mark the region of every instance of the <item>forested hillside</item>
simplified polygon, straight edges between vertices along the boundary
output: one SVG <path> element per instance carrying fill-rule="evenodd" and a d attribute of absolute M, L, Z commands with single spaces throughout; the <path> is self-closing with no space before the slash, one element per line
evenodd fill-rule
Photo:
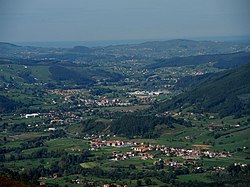
<path fill-rule="evenodd" d="M 244 66 L 234 69 L 222 72 L 215 75 L 209 79 L 198 85 L 190 91 L 189 91 L 178 96 L 172 100 L 164 103 L 160 106 L 161 110 L 165 110 L 191 107 L 190 109 L 196 111 L 219 112 L 223 116 L 234 114 L 250 114 L 250 64 Z"/>
<path fill-rule="evenodd" d="M 17 103 L 10 99 L 4 96 L 1 96 L 0 94 L 0 113 L 10 112 L 14 110 L 18 105 Z"/>
<path fill-rule="evenodd" d="M 77 84 L 88 84 L 93 83 L 93 79 L 92 81 L 86 74 L 81 74 L 72 70 L 66 68 L 62 66 L 51 66 L 49 69 L 52 75 L 51 78 L 57 81 L 65 81 L 67 80 L 75 82 Z"/>
<path fill-rule="evenodd" d="M 135 115 L 125 115 L 122 117 L 112 122 L 111 127 L 111 132 L 116 133 L 114 134 L 124 135 L 128 137 L 139 136 L 148 138 L 157 137 L 161 134 L 160 133 L 155 131 L 155 127 L 158 125 L 162 125 L 166 127 L 167 128 L 174 128 L 176 123 L 177 124 L 184 125 L 188 126 L 189 124 L 183 120 L 181 119 L 175 119 L 169 116 L 167 117 L 157 117 L 150 115 L 145 116 Z"/>

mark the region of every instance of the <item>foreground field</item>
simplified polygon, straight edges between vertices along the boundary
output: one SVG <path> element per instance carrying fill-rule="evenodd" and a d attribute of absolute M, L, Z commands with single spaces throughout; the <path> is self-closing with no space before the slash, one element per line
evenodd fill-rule
<path fill-rule="evenodd" d="M 137 142 L 137 145 L 123 146 L 105 146 L 92 150 L 92 143 L 97 135 L 91 138 L 79 135 L 74 135 L 70 132 L 55 136 L 53 132 L 27 133 L 17 134 L 1 133 L 1 137 L 6 137 L 5 142 L 2 141 L 1 150 L 8 150 L 4 157 L 2 157 L 2 167 L 4 167 L 18 171 L 25 170 L 33 170 L 33 168 L 42 168 L 44 175 L 46 175 L 46 170 L 55 167 L 63 168 L 68 161 L 76 170 L 81 171 L 78 175 L 71 173 L 72 167 L 64 171 L 67 175 L 56 172 L 46 176 L 41 176 L 39 181 L 44 182 L 49 185 L 60 186 L 82 186 L 82 184 L 96 184 L 103 185 L 107 183 L 126 184 L 130 186 L 160 186 L 166 183 L 185 183 L 194 182 L 202 184 L 214 184 L 218 179 L 212 175 L 216 172 L 218 173 L 227 171 L 228 166 L 239 164 L 240 167 L 246 166 L 250 164 L 250 152 L 248 148 L 250 141 L 249 137 L 250 129 L 248 126 L 230 127 L 226 125 L 214 126 L 217 130 L 212 130 L 203 125 L 197 125 L 193 127 L 188 127 L 178 125 L 173 129 L 165 129 L 160 138 L 149 139 L 137 138 L 131 139 L 119 136 L 107 136 L 101 135 L 103 140 L 114 141 L 118 141 Z M 124 155 L 133 151 L 133 147 L 144 146 L 150 145 L 163 147 L 182 148 L 193 150 L 201 150 L 211 152 L 229 152 L 231 156 L 225 157 L 206 157 L 196 160 L 190 160 L 178 155 L 164 154 L 160 151 L 152 150 L 147 152 L 143 158 L 144 153 L 138 153 L 134 156 L 124 157 L 126 159 L 116 159 L 116 154 Z M 163 174 L 171 176 L 167 182 L 160 176 Z M 218 130 L 226 127 L 229 128 L 223 131 Z M 155 155 L 150 158 L 147 154 Z M 27 140 L 31 145 L 26 145 Z M 74 130 L 73 126 L 68 130 Z M 219 136 L 214 136 L 219 132 Z M 36 145 L 35 142 L 41 142 Z M 19 151 L 16 155 L 15 151 Z"/>

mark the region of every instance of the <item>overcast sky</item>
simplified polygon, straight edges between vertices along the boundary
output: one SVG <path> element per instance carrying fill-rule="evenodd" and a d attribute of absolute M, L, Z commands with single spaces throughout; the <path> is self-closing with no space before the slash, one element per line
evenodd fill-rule
<path fill-rule="evenodd" d="M 250 0 L 0 0 L 0 41 L 16 42 L 47 41 L 87 41 L 110 40 L 156 39 L 164 39 L 205 37 L 250 35 Z"/>

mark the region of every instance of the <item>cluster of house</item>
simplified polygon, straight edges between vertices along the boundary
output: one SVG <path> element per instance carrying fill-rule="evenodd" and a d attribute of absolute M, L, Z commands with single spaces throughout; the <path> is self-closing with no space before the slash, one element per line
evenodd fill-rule
<path fill-rule="evenodd" d="M 189 165 L 195 166 L 197 165 L 196 161 L 183 161 L 183 162 L 172 160 L 166 160 L 168 159 L 164 160 L 164 163 L 165 165 L 177 168 L 185 166 L 191 166 Z"/>
<path fill-rule="evenodd" d="M 51 93 L 59 95 L 67 95 L 79 93 L 82 91 L 78 89 L 72 89 L 70 90 L 62 90 L 64 91 L 58 90 L 47 90 L 48 93 Z"/>
<path fill-rule="evenodd" d="M 243 167 L 243 168 L 247 166 L 247 164 L 243 164 L 239 162 L 234 163 L 234 166 L 238 166 Z"/>
<path fill-rule="evenodd" d="M 51 111 L 48 113 L 41 113 L 40 112 L 39 117 L 45 119 L 50 119 L 50 124 L 56 124 L 64 122 L 75 122 L 77 120 L 82 119 L 81 113 L 79 112 L 72 111 L 66 112 L 61 112 Z"/>
<path fill-rule="evenodd" d="M 182 157 L 183 159 L 190 160 L 198 160 L 204 157 L 213 158 L 220 157 L 222 158 L 229 157 L 232 155 L 228 152 L 224 152 L 226 151 L 220 152 L 213 152 L 206 150 L 197 149 L 179 148 L 173 147 L 169 147 L 161 146 L 163 147 L 158 147 L 155 149 L 160 150 L 160 151 L 168 156 L 177 157 Z"/>
<path fill-rule="evenodd" d="M 128 146 L 132 145 L 131 142 L 127 141 L 113 140 L 103 140 L 100 138 L 95 138 L 91 140 L 91 150 L 97 150 L 101 148 L 102 147 L 108 146 L 115 147 Z"/>
<path fill-rule="evenodd" d="M 112 160 L 123 160 L 128 159 L 132 157 L 138 156 L 142 158 L 141 159 L 145 160 L 151 158 L 149 159 L 153 159 L 155 156 L 154 152 L 160 152 L 164 155 L 171 157 L 180 157 L 186 160 L 198 160 L 205 157 L 210 158 L 216 158 L 220 157 L 221 158 L 229 157 L 232 155 L 228 152 L 214 152 L 197 148 L 195 149 L 185 148 L 171 147 L 167 147 L 163 145 L 157 145 L 151 144 L 145 145 L 145 143 L 132 142 L 128 141 L 118 140 L 104 140 L 101 138 L 94 138 L 92 139 L 91 140 L 91 146 L 90 150 L 97 150 L 107 146 L 112 147 L 132 146 L 131 147 L 131 151 L 124 153 L 118 152 L 120 153 L 114 152 L 113 151 Z"/>
<path fill-rule="evenodd" d="M 119 99 L 106 99 L 106 98 L 101 100 L 85 99 L 80 99 L 81 102 L 86 106 L 94 106 L 92 105 L 97 106 L 105 107 L 116 106 L 128 106 L 133 105 L 128 101 L 122 101 Z"/>
<path fill-rule="evenodd" d="M 128 185 L 124 184 L 126 185 L 121 185 L 114 183 L 110 183 L 112 184 L 104 184 L 101 186 L 106 187 L 128 187 Z M 73 184 L 81 184 L 84 182 L 78 178 L 71 181 Z M 96 184 L 93 182 L 88 182 L 86 183 L 90 186 L 94 186 Z M 99 184 L 97 187 L 101 187 Z"/>
<path fill-rule="evenodd" d="M 52 117 L 56 116 L 56 112 L 52 111 L 48 113 L 34 113 L 22 114 L 20 115 L 22 119 L 23 118 L 33 118 L 37 117 L 44 118 L 54 118 Z"/>
<path fill-rule="evenodd" d="M 132 157 L 139 157 L 143 160 L 151 159 L 155 158 L 155 155 L 149 152 L 145 152 L 150 150 L 146 147 L 142 146 L 144 148 L 138 149 L 137 150 L 134 146 L 131 151 L 128 151 L 124 153 L 120 152 L 113 152 L 111 158 L 111 160 L 117 161 L 122 160 L 126 160 L 131 158 Z"/>
<path fill-rule="evenodd" d="M 197 71 L 193 71 L 192 74 L 192 75 L 196 75 L 194 76 L 198 75 L 202 75 L 206 73 L 206 72 Z"/>
<path fill-rule="evenodd" d="M 156 95 L 157 96 L 158 95 L 170 93 L 170 91 L 168 90 L 152 91 L 146 91 L 142 90 L 144 91 L 137 91 L 139 90 L 132 92 L 128 92 L 129 95 L 144 96 L 148 95 L 149 96 L 155 96 Z"/>
<path fill-rule="evenodd" d="M 114 184 L 104 184 L 103 187 L 128 187 L 128 185 L 124 185 Z M 99 187 L 100 187 L 100 186 L 99 185 Z"/>
<path fill-rule="evenodd" d="M 128 151 L 124 153 L 120 152 L 113 152 L 111 159 L 114 160 L 118 161 L 119 160 L 124 160 L 128 159 L 132 157 L 141 157 L 141 159 L 145 160 L 150 158 L 152 159 L 156 156 L 153 154 L 149 152 L 153 150 L 153 149 L 152 145 L 148 146 L 144 146 L 144 143 L 133 142 L 120 140 L 103 140 L 100 138 L 95 138 L 91 140 L 91 146 L 90 150 L 97 150 L 101 148 L 106 146 L 111 147 L 120 147 L 129 146 L 131 147 L 131 151 Z"/>
<path fill-rule="evenodd" d="M 78 177 L 77 177 L 71 180 L 72 185 L 73 184 L 86 184 L 90 186 L 96 186 L 95 183 L 94 181 L 87 181 L 83 180 Z M 107 184 L 99 185 L 96 187 L 102 187 L 100 186 L 107 187 L 129 187 L 125 184 L 126 185 L 121 185 L 114 183 L 110 183 L 112 184 Z M 102 183 L 102 181 L 97 181 L 100 182 Z"/>
<path fill-rule="evenodd" d="M 219 166 L 215 166 L 210 169 L 213 171 L 221 171 L 227 169 L 224 167 Z"/>

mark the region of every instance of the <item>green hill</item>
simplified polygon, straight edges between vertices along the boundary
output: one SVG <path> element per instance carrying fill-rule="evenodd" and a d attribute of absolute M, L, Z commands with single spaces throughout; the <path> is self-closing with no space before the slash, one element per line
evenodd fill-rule
<path fill-rule="evenodd" d="M 175 128 L 175 125 L 178 124 L 186 126 L 189 126 L 190 124 L 182 119 L 176 119 L 170 116 L 158 117 L 157 117 L 153 115 L 143 115 L 145 116 L 140 115 L 136 115 L 132 114 L 133 115 L 125 115 L 120 118 L 113 121 L 112 121 L 110 129 L 113 133 L 126 136 L 126 137 L 130 137 L 139 136 L 146 138 L 154 138 L 159 136 L 162 132 L 162 130 L 157 131 L 157 126 L 162 128 L 158 129 L 171 128 Z"/>
<path fill-rule="evenodd" d="M 194 111 L 199 112 L 205 111 L 208 112 L 218 112 L 222 116 L 245 114 L 250 114 L 250 64 L 243 66 L 216 74 L 212 77 L 208 75 L 208 79 L 204 80 L 189 91 L 185 93 L 181 94 L 170 101 L 165 102 L 160 105 L 160 110 L 163 111 L 180 108 L 189 108 Z"/>
<path fill-rule="evenodd" d="M 12 111 L 16 109 L 19 105 L 19 104 L 12 100 L 4 96 L 0 95 L 0 113 L 4 113 Z"/>
<path fill-rule="evenodd" d="M 93 80 L 90 79 L 89 76 L 85 76 L 85 75 L 72 70 L 66 68 L 62 66 L 51 66 L 49 69 L 52 75 L 51 78 L 57 81 L 64 81 L 69 80 L 67 81 L 72 81 L 78 84 L 88 84 L 93 83 Z"/>
<path fill-rule="evenodd" d="M 1 69 L 0 78 L 0 88 L 5 86 L 3 84 L 17 84 L 19 85 L 25 83 L 41 83 L 39 82 L 47 83 L 48 81 L 51 83 L 57 83 L 66 82 L 70 84 L 87 85 L 94 83 L 98 80 L 104 80 L 108 82 L 115 82 L 120 80 L 124 78 L 125 76 L 118 72 L 111 71 L 107 68 L 90 67 L 90 66 L 82 64 L 76 64 L 68 61 L 50 60 L 36 60 L 19 58 L 15 59 L 9 58 L 0 58 L 0 71 Z"/>
<path fill-rule="evenodd" d="M 165 67 L 176 67 L 190 65 L 198 65 L 207 63 L 211 62 L 215 62 L 214 67 L 222 69 L 228 69 L 240 66 L 249 63 L 250 56 L 250 52 L 241 52 L 237 53 L 223 54 L 201 55 L 197 56 L 181 57 L 177 57 L 168 59 L 160 59 L 156 60 L 156 62 L 151 64 L 146 67 L 149 69 L 155 69 Z"/>

